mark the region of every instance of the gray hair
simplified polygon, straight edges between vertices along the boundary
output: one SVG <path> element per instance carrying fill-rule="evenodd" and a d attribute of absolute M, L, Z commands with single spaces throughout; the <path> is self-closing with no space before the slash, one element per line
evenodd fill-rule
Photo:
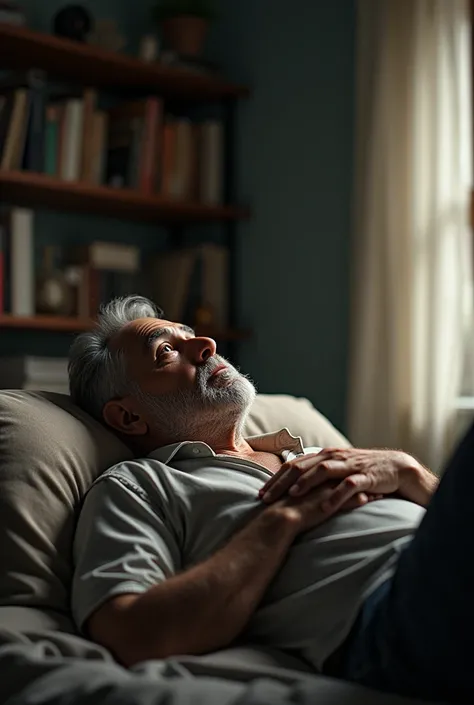
<path fill-rule="evenodd" d="M 109 400 L 123 396 L 130 392 L 130 383 L 127 379 L 127 374 L 123 350 L 110 350 L 109 341 L 129 322 L 142 318 L 160 318 L 164 313 L 148 299 L 137 295 L 132 295 L 115 299 L 104 305 L 100 309 L 96 325 L 92 329 L 77 336 L 71 345 L 68 366 L 70 395 L 73 401 L 97 420 L 102 421 L 103 407 Z"/>

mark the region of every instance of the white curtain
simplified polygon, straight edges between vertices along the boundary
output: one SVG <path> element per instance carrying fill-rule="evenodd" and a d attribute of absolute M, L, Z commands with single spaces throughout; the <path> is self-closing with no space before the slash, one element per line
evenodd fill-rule
<path fill-rule="evenodd" d="M 463 349 L 472 306 L 471 237 L 469 222 L 472 148 L 470 20 L 468 0 L 358 0 L 356 169 L 355 196 L 349 402 L 349 433 L 352 442 L 362 447 L 379 446 L 402 448 L 413 453 L 436 471 L 449 449 L 456 399 L 460 384 Z"/>

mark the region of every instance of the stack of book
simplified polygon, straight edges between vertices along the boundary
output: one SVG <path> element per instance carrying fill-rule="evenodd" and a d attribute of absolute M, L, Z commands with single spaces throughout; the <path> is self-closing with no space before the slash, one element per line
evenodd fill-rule
<path fill-rule="evenodd" d="M 27 356 L 0 357 L 0 388 L 9 389 L 40 390 L 65 394 L 69 393 L 67 368 L 68 362 L 67 358 L 55 358 Z"/>
<path fill-rule="evenodd" d="M 140 268 L 140 252 L 138 247 L 115 242 L 94 241 L 86 245 L 61 249 L 58 266 L 58 271 L 72 291 L 71 299 L 73 304 L 69 314 L 87 318 L 95 316 L 101 303 L 105 302 L 116 296 L 136 293 L 137 285 L 137 274 Z M 32 316 L 39 312 L 36 299 L 38 274 L 43 278 L 48 274 L 36 266 L 37 253 L 35 249 L 33 212 L 27 209 L 13 208 L 4 211 L 0 218 L 0 313 L 8 313 L 15 316 Z"/>
<path fill-rule="evenodd" d="M 224 138 L 222 123 L 216 119 L 195 123 L 186 118 L 167 115 L 161 98 L 153 97 L 125 102 L 105 110 L 99 108 L 97 92 L 90 87 L 79 93 L 66 87 L 49 87 L 44 71 L 31 70 L 25 73 L 9 75 L 0 81 L 0 169 L 5 170 L 27 170 L 45 173 L 67 181 L 79 181 L 93 185 L 105 185 L 135 189 L 147 194 L 158 194 L 170 199 L 195 201 L 215 206 L 222 202 Z"/>
<path fill-rule="evenodd" d="M 151 97 L 144 100 L 127 102 L 110 109 L 107 114 L 109 135 L 106 174 L 107 185 L 137 189 L 147 194 L 158 193 L 169 199 L 184 201 L 196 201 L 210 205 L 219 205 L 222 201 L 223 169 L 223 129 L 220 121 L 205 121 L 197 124 L 186 118 L 174 118 L 163 114 L 163 104 L 159 98 Z"/>
<path fill-rule="evenodd" d="M 89 88 L 79 95 L 65 88 L 53 90 L 48 87 L 45 74 L 39 70 L 31 70 L 24 73 L 10 75 L 2 80 L 0 86 L 0 168 L 4 170 L 18 170 L 22 169 L 49 174 L 69 181 L 80 180 L 93 184 L 102 184 L 107 142 L 106 129 L 107 125 L 106 114 L 96 108 L 96 92 Z"/>

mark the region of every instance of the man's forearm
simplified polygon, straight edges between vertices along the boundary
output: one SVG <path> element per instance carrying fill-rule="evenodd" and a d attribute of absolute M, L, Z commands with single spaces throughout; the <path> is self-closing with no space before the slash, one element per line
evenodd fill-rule
<path fill-rule="evenodd" d="M 180 653 L 198 654 L 224 647 L 240 634 L 260 601 L 267 587 L 279 569 L 296 534 L 295 523 L 290 516 L 278 509 L 268 508 L 231 539 L 228 544 L 206 561 L 152 588 L 135 600 L 127 611 L 124 637 L 128 640 L 123 659 L 127 666 L 144 659 L 161 658 Z"/>

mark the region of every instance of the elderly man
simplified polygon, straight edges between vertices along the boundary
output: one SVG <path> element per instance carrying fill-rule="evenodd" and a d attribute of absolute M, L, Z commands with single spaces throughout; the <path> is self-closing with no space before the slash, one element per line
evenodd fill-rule
<path fill-rule="evenodd" d="M 216 352 L 214 340 L 196 336 L 188 327 L 161 319 L 150 301 L 137 296 L 113 301 L 103 309 L 95 329 L 79 336 L 72 345 L 69 366 L 71 395 L 78 405 L 114 431 L 133 448 L 137 459 L 117 465 L 101 475 L 88 492 L 78 524 L 74 550 L 76 568 L 72 598 L 73 610 L 79 629 L 111 650 L 124 665 L 177 654 L 199 654 L 224 647 L 240 637 L 296 652 L 319 670 L 380 688 L 423 697 L 474 701 L 474 686 L 469 667 L 474 651 L 474 608 L 470 596 L 474 571 L 471 553 L 473 474 L 463 461 L 461 449 L 431 502 L 438 480 L 415 459 L 400 451 L 310 449 L 286 429 L 262 437 L 244 438 L 241 429 L 256 392 L 251 382 Z"/>

